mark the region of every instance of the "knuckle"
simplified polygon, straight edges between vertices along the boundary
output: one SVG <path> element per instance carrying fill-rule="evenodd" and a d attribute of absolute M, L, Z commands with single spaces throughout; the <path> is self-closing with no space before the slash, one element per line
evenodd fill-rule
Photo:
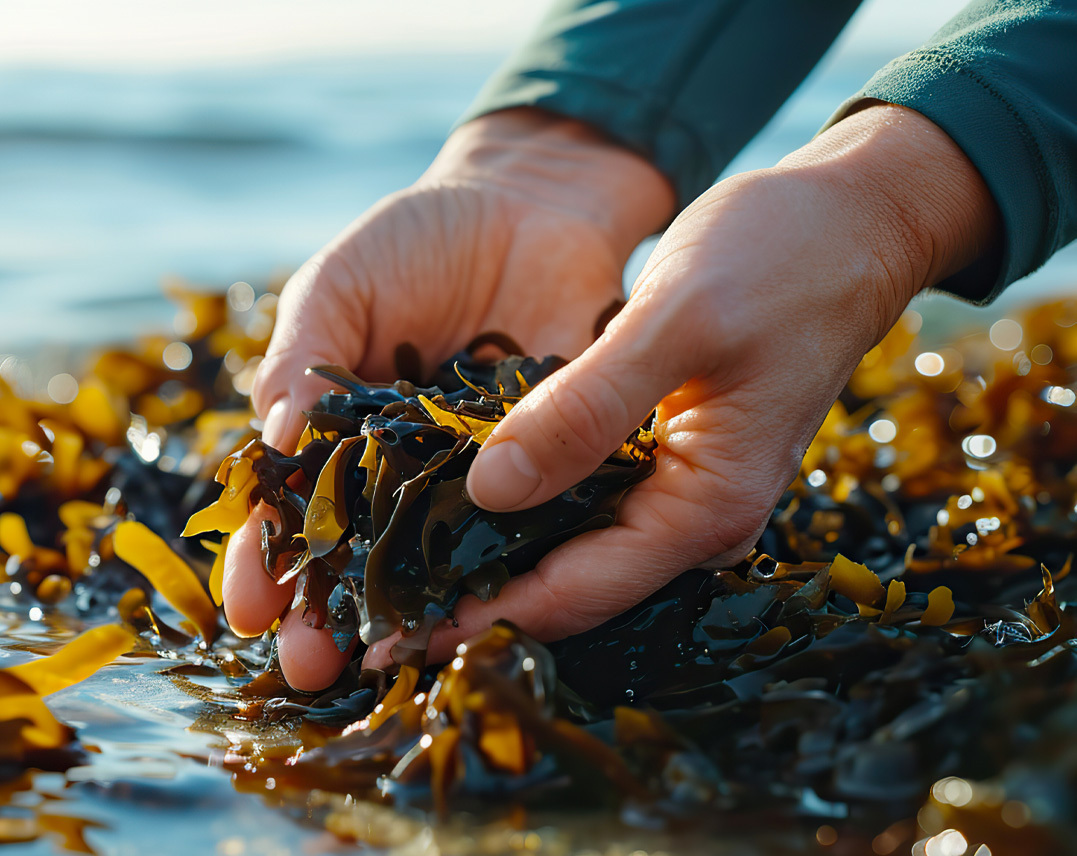
<path fill-rule="evenodd" d="M 545 432 L 547 441 L 557 449 L 588 459 L 605 458 L 610 452 L 609 444 L 621 442 L 612 438 L 616 428 L 627 421 L 628 409 L 623 399 L 613 384 L 599 374 L 585 377 L 574 377 L 571 382 L 558 384 L 551 389 L 548 398 L 549 407 L 553 417 Z"/>

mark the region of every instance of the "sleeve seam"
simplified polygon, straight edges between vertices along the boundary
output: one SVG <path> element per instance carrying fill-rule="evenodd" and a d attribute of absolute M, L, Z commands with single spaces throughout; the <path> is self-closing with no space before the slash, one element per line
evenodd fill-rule
<path fill-rule="evenodd" d="M 622 85 L 618 81 L 565 67 L 555 69 L 539 68 L 510 69 L 508 75 L 530 80 L 547 81 L 559 78 L 569 78 L 614 92 L 639 104 L 639 121 L 634 123 L 641 132 L 650 127 L 650 133 L 636 135 L 621 133 L 594 118 L 579 116 L 556 106 L 560 100 L 556 93 L 534 99 L 534 105 L 557 112 L 561 112 L 594 125 L 612 137 L 627 143 L 635 143 L 652 160 L 657 160 L 658 144 L 663 126 L 674 128 L 691 140 L 693 146 L 711 160 L 711 150 L 706 141 L 706 137 L 690 122 L 678 113 L 675 106 L 663 111 L 656 110 L 662 101 L 653 95 Z M 546 107 L 548 103 L 554 106 Z"/>
<path fill-rule="evenodd" d="M 727 3 L 712 11 L 705 26 L 700 27 L 689 57 L 675 72 L 671 72 L 660 81 L 657 90 L 679 92 L 683 89 L 684 82 L 692 76 L 712 43 L 714 32 L 730 22 L 740 9 L 736 5 Z M 656 120 L 661 122 L 663 118 L 670 115 L 677 99 L 673 97 L 664 99 L 657 94 L 653 100 L 655 106 Z M 662 107 L 663 103 L 668 105 L 663 111 Z"/>

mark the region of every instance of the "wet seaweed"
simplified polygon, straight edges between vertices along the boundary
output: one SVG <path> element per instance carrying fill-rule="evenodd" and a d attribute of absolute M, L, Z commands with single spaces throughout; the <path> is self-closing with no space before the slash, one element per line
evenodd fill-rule
<path fill-rule="evenodd" d="M 646 474 L 656 451 L 648 434 L 632 437 L 600 480 L 518 525 L 473 509 L 460 488 L 476 449 L 514 402 L 560 364 L 515 358 L 492 366 L 466 355 L 427 378 L 411 352 L 401 351 L 402 382 L 371 386 L 340 367 L 321 367 L 339 391 L 323 398 L 296 453 L 286 455 L 256 440 L 234 380 L 257 358 L 258 343 L 237 328 L 224 302 L 211 303 L 206 322 L 189 341 L 194 361 L 178 375 L 149 356 L 114 352 L 102 365 L 113 381 L 85 379 L 82 388 L 107 390 L 113 416 L 94 421 L 81 409 L 40 405 L 7 391 L 1 412 L 0 544 L 15 602 L 97 623 L 110 608 L 168 662 L 168 677 L 207 706 L 199 727 L 235 740 L 238 728 L 258 734 L 217 759 L 241 788 L 265 793 L 270 781 L 280 805 L 305 805 L 315 790 L 324 795 L 322 819 L 340 838 L 378 843 L 409 834 L 408 810 L 488 818 L 584 811 L 635 827 L 719 836 L 749 853 L 809 852 L 816 847 L 847 853 L 1072 853 L 1077 757 L 1070 749 L 1077 708 L 1072 556 L 1077 538 L 1077 392 L 1077 301 L 1043 305 L 1017 318 L 1024 344 L 1006 351 L 984 334 L 930 347 L 917 338 L 914 312 L 865 358 L 817 436 L 752 556 L 736 568 L 689 571 L 641 604 L 593 631 L 544 647 L 504 624 L 469 642 L 441 670 L 421 663 L 426 631 L 466 593 L 495 597 L 498 586 L 579 528 L 608 522 L 623 491 Z M 259 500 L 275 506 L 282 522 L 263 531 L 267 573 L 299 588 L 311 623 L 372 640 L 399 626 L 411 633 L 397 675 L 349 667 L 332 688 L 312 696 L 290 690 L 273 666 L 271 639 L 237 641 L 206 607 L 219 599 L 221 544 L 176 534 L 190 512 L 196 512 L 190 530 L 235 531 Z M 142 534 L 124 550 L 131 516 L 164 537 L 177 559 Z M 156 550 L 173 581 L 150 583 L 137 569 Z M 49 764 L 48 758 L 13 752 L 8 772 Z M 483 343 L 519 350 L 501 338 Z"/>
<path fill-rule="evenodd" d="M 653 472 L 655 441 L 641 428 L 585 480 L 536 508 L 502 515 L 486 511 L 472 504 L 464 488 L 468 469 L 477 451 L 511 407 L 563 362 L 556 359 L 508 358 L 490 366 L 473 362 L 466 352 L 442 369 L 440 386 L 418 387 L 406 380 L 387 385 L 367 385 L 339 366 L 316 367 L 313 371 L 343 386 L 347 391 L 327 393 L 312 413 L 295 455 L 285 455 L 256 439 L 224 462 L 216 475 L 224 490 L 217 502 L 193 516 L 183 534 L 189 536 L 216 530 L 230 535 L 245 521 L 255 502 L 272 505 L 280 524 L 263 523 L 264 570 L 279 584 L 294 583 L 305 608 L 304 618 L 312 627 L 330 627 L 342 651 L 357 633 L 366 646 L 399 630 L 406 638 L 392 650 L 398 663 L 422 667 L 427 637 L 464 593 L 489 601 L 512 575 L 531 570 L 546 553 L 578 534 L 613 523 L 617 504 L 627 490 Z"/>

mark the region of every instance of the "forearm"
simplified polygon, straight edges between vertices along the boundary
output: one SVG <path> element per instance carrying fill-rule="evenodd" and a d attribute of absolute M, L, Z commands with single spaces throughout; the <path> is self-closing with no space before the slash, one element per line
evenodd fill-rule
<path fill-rule="evenodd" d="M 978 171 L 995 200 L 1001 219 L 995 263 L 967 269 L 938 282 L 941 289 L 977 302 L 988 302 L 1009 284 L 1035 270 L 1058 249 L 1077 237 L 1077 205 L 1074 200 L 1077 165 L 1077 86 L 1077 1 L 981 0 L 973 2 L 921 48 L 891 62 L 836 112 L 831 124 L 867 103 L 879 101 L 901 104 L 923 114 L 955 141 Z"/>
<path fill-rule="evenodd" d="M 849 205 L 860 209 L 864 231 L 859 240 L 873 252 L 887 274 L 888 282 L 879 285 L 893 290 L 888 301 L 899 312 L 916 293 L 978 263 L 990 268 L 1000 245 L 1001 224 L 998 208 L 987 185 L 968 157 L 946 133 L 919 112 L 899 106 L 874 104 L 847 117 L 780 162 L 773 172 L 799 176 L 847 199 Z"/>

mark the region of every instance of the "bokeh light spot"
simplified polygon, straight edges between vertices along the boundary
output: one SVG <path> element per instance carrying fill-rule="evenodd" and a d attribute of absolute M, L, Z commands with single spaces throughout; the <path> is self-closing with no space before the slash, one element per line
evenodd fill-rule
<path fill-rule="evenodd" d="M 174 371 L 180 371 L 187 368 L 191 364 L 193 357 L 192 349 L 184 342 L 175 341 L 167 345 L 163 350 L 162 355 L 162 359 L 166 367 Z"/>
<path fill-rule="evenodd" d="M 916 369 L 921 375 L 929 377 L 935 377 L 942 373 L 945 367 L 945 362 L 943 358 L 940 354 L 933 352 L 925 352 L 918 355 L 914 361 L 914 365 Z"/>
<path fill-rule="evenodd" d="M 50 399 L 56 403 L 64 405 L 69 404 L 77 397 L 79 389 L 78 381 L 71 375 L 67 373 L 61 373 L 52 377 L 47 384 L 47 393 Z"/>
<path fill-rule="evenodd" d="M 241 312 L 247 311 L 253 307 L 255 300 L 255 291 L 251 285 L 243 281 L 239 281 L 232 284 L 228 289 L 227 294 L 227 298 L 229 305 L 233 310 Z"/>
<path fill-rule="evenodd" d="M 994 323 L 989 330 L 989 338 L 993 345 L 1001 350 L 1008 351 L 1015 350 L 1021 343 L 1023 336 L 1023 329 L 1019 323 L 1012 319 L 1004 318 Z"/>

